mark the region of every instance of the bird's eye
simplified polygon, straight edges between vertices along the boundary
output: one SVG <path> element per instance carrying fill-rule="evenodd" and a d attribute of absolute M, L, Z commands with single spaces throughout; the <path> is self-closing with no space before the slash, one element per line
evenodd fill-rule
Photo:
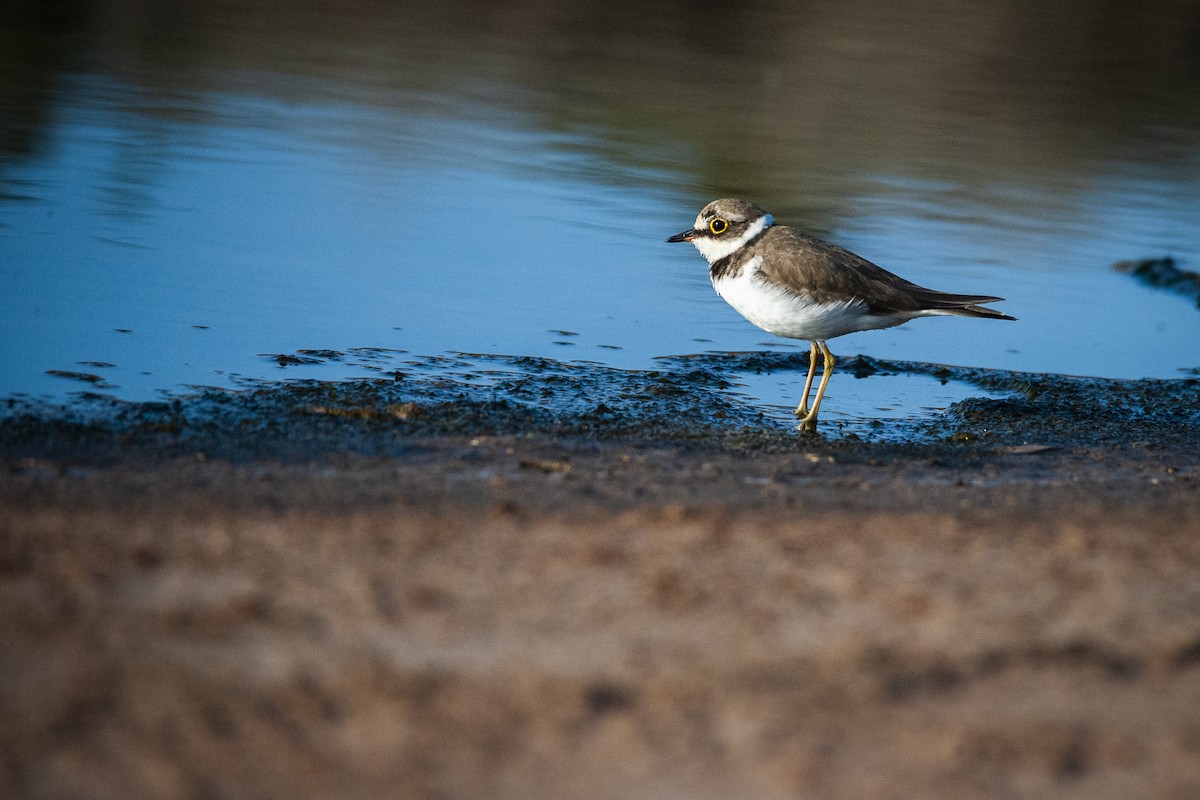
<path fill-rule="evenodd" d="M 715 218 L 709 222 L 709 230 L 715 235 L 720 235 L 726 232 L 729 226 L 729 224 L 727 220 L 720 218 Z"/>

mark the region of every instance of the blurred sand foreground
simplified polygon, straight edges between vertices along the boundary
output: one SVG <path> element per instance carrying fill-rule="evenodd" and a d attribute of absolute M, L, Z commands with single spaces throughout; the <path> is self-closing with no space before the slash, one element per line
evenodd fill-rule
<path fill-rule="evenodd" d="M 521 437 L 442 438 L 417 445 L 408 459 L 347 457 L 295 464 L 186 458 L 107 466 L 25 457 L 2 464 L 0 499 L 0 796 L 15 798 L 1079 798 L 1200 797 L 1200 511 L 1196 455 L 1155 450 L 998 451 L 981 460 L 842 459 L 825 451 L 754 454 Z"/>

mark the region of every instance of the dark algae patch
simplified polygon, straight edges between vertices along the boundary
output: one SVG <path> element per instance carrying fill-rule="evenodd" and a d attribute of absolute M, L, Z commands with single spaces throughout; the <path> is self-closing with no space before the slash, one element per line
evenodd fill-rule
<path fill-rule="evenodd" d="M 1127 273 L 1140 282 L 1152 287 L 1172 292 L 1188 298 L 1200 309 L 1200 273 L 1181 268 L 1174 258 L 1166 257 L 1119 262 L 1112 267 L 1119 272 Z"/>

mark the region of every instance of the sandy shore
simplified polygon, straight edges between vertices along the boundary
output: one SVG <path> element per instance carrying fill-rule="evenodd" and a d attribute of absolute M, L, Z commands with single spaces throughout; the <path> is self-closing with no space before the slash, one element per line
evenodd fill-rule
<path fill-rule="evenodd" d="M 252 426 L 230 416 L 136 418 L 85 424 L 28 417 L 0 425 L 0 796 L 19 798 L 901 798 L 1193 798 L 1200 793 L 1200 456 L 1191 427 L 1151 416 L 1131 427 L 1112 419 L 1073 441 L 1043 413 L 1015 413 L 1011 403 L 972 407 L 929 443 L 876 444 L 734 430 L 623 433 L 556 430 L 530 419 L 461 434 L 434 408 L 382 399 L 374 406 L 319 405 L 287 397 L 288 414 Z M 988 411 L 1027 426 L 1002 432 Z"/>

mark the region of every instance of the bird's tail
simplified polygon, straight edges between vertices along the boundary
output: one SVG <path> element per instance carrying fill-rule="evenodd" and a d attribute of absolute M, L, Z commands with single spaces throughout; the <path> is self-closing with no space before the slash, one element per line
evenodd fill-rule
<path fill-rule="evenodd" d="M 1003 313 L 996 310 L 972 303 L 964 306 L 939 309 L 943 314 L 958 316 L 1015 321 L 1017 318 Z M 987 298 L 978 302 L 991 302 L 1002 300 L 1002 298 Z"/>
<path fill-rule="evenodd" d="M 991 296 L 963 295 L 929 291 L 927 295 L 920 297 L 918 301 L 924 308 L 925 313 L 932 314 L 994 319 L 1015 321 L 1016 318 L 984 306 L 980 304 L 1002 301 L 1003 298 Z"/>

